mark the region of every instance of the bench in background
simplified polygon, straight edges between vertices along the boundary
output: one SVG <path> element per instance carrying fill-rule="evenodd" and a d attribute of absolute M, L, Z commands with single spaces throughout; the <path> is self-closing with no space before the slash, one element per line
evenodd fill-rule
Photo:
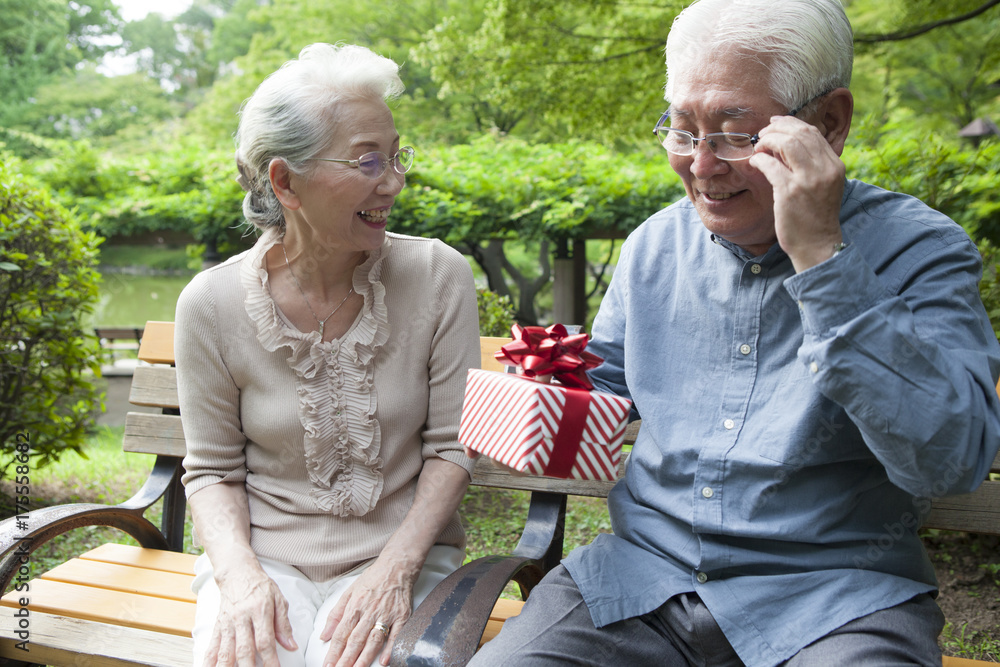
<path fill-rule="evenodd" d="M 120 353 L 126 352 L 133 356 L 138 352 L 144 332 L 143 328 L 132 328 L 122 327 L 118 328 L 104 327 L 94 328 L 95 335 L 98 339 L 101 349 L 106 355 L 106 361 L 113 366 Z"/>

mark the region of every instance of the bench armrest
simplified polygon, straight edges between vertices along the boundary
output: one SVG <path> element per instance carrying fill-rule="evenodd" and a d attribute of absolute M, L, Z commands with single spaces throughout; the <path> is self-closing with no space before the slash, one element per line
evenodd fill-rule
<path fill-rule="evenodd" d="M 169 550 L 168 541 L 157 527 L 143 516 L 146 509 L 160 498 L 173 482 L 178 472 L 178 463 L 176 459 L 160 456 L 144 486 L 131 498 L 120 504 L 113 506 L 89 503 L 79 503 L 55 506 L 32 510 L 19 518 L 15 516 L 0 522 L 0 591 L 6 590 L 13 578 L 37 548 L 54 538 L 76 528 L 87 526 L 110 526 L 125 532 L 137 540 L 142 547 Z"/>
<path fill-rule="evenodd" d="M 441 581 L 405 623 L 394 644 L 391 663 L 394 667 L 409 666 L 464 666 L 476 651 L 494 605 L 509 581 L 526 574 L 529 579 L 539 580 L 542 575 L 538 561 L 522 556 L 487 556 L 468 563 Z"/>
<path fill-rule="evenodd" d="M 493 608 L 507 584 L 512 580 L 518 583 L 525 597 L 547 572 L 558 564 L 561 558 L 566 505 L 566 494 L 536 491 L 532 493 L 526 525 L 519 542 L 512 554 L 482 557 L 464 565 L 437 585 L 405 623 L 394 643 L 391 666 L 463 666 L 475 654 Z"/>

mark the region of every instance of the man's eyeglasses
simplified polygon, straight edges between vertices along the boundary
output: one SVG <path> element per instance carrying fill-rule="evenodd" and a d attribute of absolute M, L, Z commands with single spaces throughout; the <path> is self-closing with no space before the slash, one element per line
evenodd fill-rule
<path fill-rule="evenodd" d="M 383 153 L 378 151 L 367 153 L 354 160 L 325 158 L 316 157 L 311 159 L 329 162 L 342 163 L 358 169 L 366 176 L 373 179 L 381 178 L 391 163 L 395 172 L 402 174 L 406 173 L 412 166 L 414 160 L 415 150 L 408 145 L 399 149 L 394 155 L 390 157 Z"/>
<path fill-rule="evenodd" d="M 725 132 L 711 133 L 702 138 L 695 137 L 692 133 L 670 127 L 665 124 L 669 121 L 670 112 L 668 109 L 660 118 L 653 130 L 659 141 L 667 151 L 679 156 L 693 156 L 699 142 L 704 142 L 716 157 L 725 161 L 737 161 L 749 159 L 754 154 L 754 146 L 758 143 L 760 138 L 758 134 L 751 135 L 742 133 Z M 817 95 L 785 115 L 795 116 L 812 102 L 830 93 L 832 89 Z"/>
<path fill-rule="evenodd" d="M 718 158 L 725 161 L 738 161 L 748 159 L 754 154 L 754 146 L 759 140 L 759 136 L 740 133 L 725 132 L 711 133 L 701 138 L 695 137 L 692 133 L 662 125 L 670 119 L 668 110 L 660 119 L 654 131 L 663 147 L 670 153 L 680 156 L 689 156 L 694 154 L 698 143 L 705 142 L 714 155 Z"/>

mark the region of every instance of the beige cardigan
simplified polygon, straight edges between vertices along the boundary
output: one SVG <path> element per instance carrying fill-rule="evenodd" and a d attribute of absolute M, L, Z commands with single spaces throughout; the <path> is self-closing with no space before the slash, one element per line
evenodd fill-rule
<path fill-rule="evenodd" d="M 410 509 L 424 458 L 441 457 L 471 470 L 473 462 L 463 454 L 457 433 L 467 369 L 479 365 L 478 314 L 471 270 L 461 254 L 436 240 L 387 234 L 386 241 L 354 274 L 354 289 L 366 299 L 357 321 L 341 339 L 321 344 L 318 333 L 303 334 L 290 325 L 269 296 L 262 257 L 279 238 L 274 231 L 264 233 L 252 249 L 196 276 L 177 300 L 175 346 L 181 411 L 188 449 L 183 480 L 188 497 L 214 482 L 245 482 L 251 521 L 251 546 L 258 555 L 296 566 L 315 580 L 339 575 L 376 556 Z M 464 547 L 464 535 L 457 513 L 438 538 L 438 543 Z"/>

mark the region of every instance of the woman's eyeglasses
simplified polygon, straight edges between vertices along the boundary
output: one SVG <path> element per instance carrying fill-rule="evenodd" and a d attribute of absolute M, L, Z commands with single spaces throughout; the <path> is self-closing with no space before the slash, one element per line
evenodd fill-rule
<path fill-rule="evenodd" d="M 381 178 L 391 163 L 395 172 L 402 174 L 406 173 L 412 166 L 414 160 L 415 150 L 410 145 L 401 148 L 391 157 L 381 152 L 377 151 L 367 153 L 354 160 L 315 157 L 311 159 L 329 162 L 342 163 L 358 169 L 366 176 L 373 179 Z"/>

